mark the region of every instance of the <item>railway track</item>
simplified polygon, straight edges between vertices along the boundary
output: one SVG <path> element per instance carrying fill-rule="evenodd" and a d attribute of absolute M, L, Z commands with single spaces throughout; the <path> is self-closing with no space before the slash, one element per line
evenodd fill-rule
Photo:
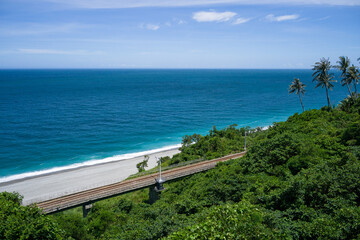
<path fill-rule="evenodd" d="M 88 205 L 94 202 L 129 192 L 137 190 L 154 185 L 155 183 L 155 178 L 158 177 L 158 173 L 152 174 L 103 186 L 91 189 L 68 195 L 36 203 L 38 207 L 42 208 L 44 213 L 52 213 L 68 209 L 75 207 Z M 168 181 L 194 174 L 200 172 L 208 170 L 215 167 L 217 163 L 241 157 L 246 153 L 242 152 L 215 159 L 172 169 L 162 172 L 162 176 Z"/>

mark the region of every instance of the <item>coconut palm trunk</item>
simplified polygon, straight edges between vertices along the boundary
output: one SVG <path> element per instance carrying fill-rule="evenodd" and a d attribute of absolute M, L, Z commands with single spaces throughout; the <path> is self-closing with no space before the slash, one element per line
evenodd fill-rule
<path fill-rule="evenodd" d="M 357 89 L 356 84 L 357 86 L 356 81 L 354 81 L 355 93 L 356 95 L 357 93 Z"/>
<path fill-rule="evenodd" d="M 346 82 L 349 93 L 350 97 L 352 95 L 351 92 L 348 82 L 347 84 Z"/>
<path fill-rule="evenodd" d="M 328 106 L 331 110 L 330 98 L 329 97 L 328 88 L 329 87 L 325 86 L 327 98 L 328 104 Z"/>
<path fill-rule="evenodd" d="M 303 113 L 305 111 L 304 108 L 304 106 L 301 98 L 301 94 L 299 94 L 300 101 L 303 109 Z"/>

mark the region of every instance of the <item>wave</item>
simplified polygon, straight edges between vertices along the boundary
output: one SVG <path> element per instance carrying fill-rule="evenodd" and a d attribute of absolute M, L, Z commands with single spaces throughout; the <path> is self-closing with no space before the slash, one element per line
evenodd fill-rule
<path fill-rule="evenodd" d="M 30 172 L 19 174 L 9 176 L 0 178 L 0 183 L 10 182 L 11 181 L 20 180 L 26 178 L 30 178 L 39 176 L 73 169 L 101 164 L 118 161 L 121 161 L 152 154 L 158 153 L 175 149 L 181 147 L 181 144 L 175 144 L 177 145 L 172 145 L 156 149 L 139 152 L 134 153 L 130 153 L 118 155 L 101 159 L 96 159 L 83 162 L 79 163 L 76 163 L 69 165 L 61 167 L 56 167 L 44 170 Z"/>
<path fill-rule="evenodd" d="M 271 125 L 267 126 L 261 127 L 262 130 L 266 130 L 270 128 L 271 127 L 273 126 Z"/>

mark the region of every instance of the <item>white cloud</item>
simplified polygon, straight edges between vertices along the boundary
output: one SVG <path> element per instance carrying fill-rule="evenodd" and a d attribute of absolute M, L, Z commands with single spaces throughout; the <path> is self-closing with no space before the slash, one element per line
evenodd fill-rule
<path fill-rule="evenodd" d="M 174 18 L 170 21 L 165 22 L 165 23 L 164 25 L 168 27 L 172 27 L 174 25 L 182 25 L 187 23 L 186 21 L 176 18 Z"/>
<path fill-rule="evenodd" d="M 270 14 L 266 16 L 266 19 L 270 21 L 275 21 L 279 22 L 283 21 L 294 20 L 299 18 L 299 15 L 295 14 L 291 15 L 288 15 L 276 16 L 272 14 Z"/>
<path fill-rule="evenodd" d="M 0 34 L 5 35 L 40 35 L 58 33 L 68 33 L 81 30 L 82 29 L 86 29 L 96 27 L 96 25 L 84 24 L 73 23 L 59 24 L 52 24 L 32 23 L 26 23 L 28 24 L 23 24 L 16 26 L 5 26 L 0 27 Z"/>
<path fill-rule="evenodd" d="M 161 27 L 160 26 L 152 24 L 147 24 L 146 27 L 148 30 L 157 30 Z"/>
<path fill-rule="evenodd" d="M 275 4 L 298 5 L 337 5 L 360 6 L 360 0 L 271 0 L 273 1 L 265 0 L 183 0 L 179 1 L 169 0 L 131 0 L 133 1 L 125 0 L 36 0 L 39 2 L 50 2 L 73 7 L 80 8 L 124 8 L 147 7 L 167 7 L 190 6 L 199 6 L 215 4 L 232 4 L 247 5 L 270 4 Z"/>
<path fill-rule="evenodd" d="M 223 22 L 231 20 L 233 17 L 237 15 L 236 13 L 232 12 L 216 12 L 212 11 L 208 12 L 204 11 L 199 11 L 201 12 L 195 12 L 193 15 L 193 19 L 199 22 Z"/>
<path fill-rule="evenodd" d="M 245 23 L 249 21 L 251 19 L 247 18 L 238 18 L 232 23 L 236 25 Z"/>
<path fill-rule="evenodd" d="M 155 31 L 159 29 L 160 27 L 159 25 L 151 24 L 141 24 L 140 27 L 142 29 L 152 30 Z"/>
<path fill-rule="evenodd" d="M 66 51 L 62 50 L 46 49 L 38 49 L 20 48 L 22 49 L 17 49 L 17 53 L 30 54 L 49 54 L 54 55 L 52 54 L 61 55 L 84 55 L 103 54 L 103 52 L 101 51 L 92 51 L 80 50 Z"/>
<path fill-rule="evenodd" d="M 178 19 L 174 21 L 178 22 L 176 23 L 180 25 L 182 24 L 185 24 L 186 22 L 186 21 Z"/>

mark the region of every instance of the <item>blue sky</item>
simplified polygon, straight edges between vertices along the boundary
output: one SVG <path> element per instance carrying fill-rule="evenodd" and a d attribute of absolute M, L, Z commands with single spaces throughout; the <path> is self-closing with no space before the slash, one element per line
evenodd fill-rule
<path fill-rule="evenodd" d="M 0 68 L 309 68 L 322 57 L 329 57 L 334 64 L 341 55 L 349 56 L 353 63 L 359 64 L 356 60 L 360 55 L 360 0 L 274 0 L 270 1 L 258 0 L 96 0 L 0 0 Z"/>

